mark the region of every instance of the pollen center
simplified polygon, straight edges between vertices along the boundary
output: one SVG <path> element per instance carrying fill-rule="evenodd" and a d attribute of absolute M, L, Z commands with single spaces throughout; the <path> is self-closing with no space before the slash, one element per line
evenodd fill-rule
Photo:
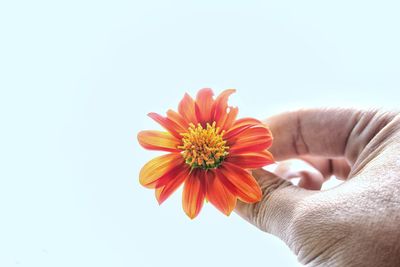
<path fill-rule="evenodd" d="M 196 127 L 193 123 L 189 124 L 188 132 L 184 133 L 181 133 L 183 146 L 177 147 L 183 150 L 183 155 L 185 162 L 193 168 L 199 168 L 208 169 L 217 168 L 228 154 L 229 147 L 226 145 L 226 141 L 222 137 L 225 131 L 220 131 L 220 127 L 216 127 L 216 123 L 214 121 L 211 126 L 208 122 L 204 129 L 199 123 Z"/>

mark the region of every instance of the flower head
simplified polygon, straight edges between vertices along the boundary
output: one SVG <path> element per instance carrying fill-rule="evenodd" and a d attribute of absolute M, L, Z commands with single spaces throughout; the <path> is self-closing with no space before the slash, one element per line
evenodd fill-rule
<path fill-rule="evenodd" d="M 228 98 L 236 90 L 230 89 L 224 91 L 214 99 L 212 89 L 204 88 L 199 91 L 195 100 L 186 94 L 178 105 L 178 112 L 168 109 L 166 117 L 153 113 L 147 114 L 153 119 L 164 127 L 166 131 L 145 130 L 138 133 L 138 141 L 145 149 L 165 151 L 170 153 L 154 158 L 144 165 L 140 173 L 140 182 L 143 186 L 156 189 L 156 198 L 160 204 L 168 198 L 180 185 L 184 184 L 182 200 L 184 212 L 191 218 L 197 217 L 206 199 L 225 214 L 229 215 L 236 205 L 236 199 L 249 203 L 260 201 L 262 193 L 259 186 L 248 170 L 262 167 L 274 162 L 272 154 L 266 150 L 272 145 L 272 135 L 267 126 L 258 120 L 251 118 L 236 119 L 239 108 L 228 106 Z"/>

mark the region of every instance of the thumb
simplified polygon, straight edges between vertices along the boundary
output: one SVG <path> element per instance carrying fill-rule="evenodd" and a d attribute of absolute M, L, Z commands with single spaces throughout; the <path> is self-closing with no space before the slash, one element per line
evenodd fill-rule
<path fill-rule="evenodd" d="M 272 234 L 278 237 L 288 244 L 290 243 L 289 238 L 294 238 L 291 234 L 292 230 L 292 226 L 302 208 L 302 202 L 307 196 L 318 193 L 318 191 L 305 190 L 305 189 L 295 186 L 290 182 L 272 173 L 261 169 L 251 172 L 259 184 L 263 193 L 262 199 L 259 202 L 250 204 L 238 201 L 235 212 L 255 226 L 264 231 Z"/>

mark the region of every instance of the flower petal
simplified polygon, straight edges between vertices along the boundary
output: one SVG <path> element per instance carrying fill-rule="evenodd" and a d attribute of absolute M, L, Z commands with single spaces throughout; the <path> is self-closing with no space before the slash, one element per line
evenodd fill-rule
<path fill-rule="evenodd" d="M 237 134 L 234 138 L 228 139 L 228 145 L 230 146 L 229 151 L 230 155 L 237 154 L 241 154 L 253 152 L 260 151 L 264 150 L 270 147 L 272 143 L 272 136 L 270 131 L 267 127 L 263 126 L 258 126 L 250 128 L 245 130 L 239 134 Z"/>
<path fill-rule="evenodd" d="M 211 113 L 213 102 L 214 102 L 213 97 L 214 93 L 213 92 L 210 88 L 203 88 L 197 93 L 195 111 L 198 121 L 205 127 L 207 122 L 211 124 L 212 124 L 211 118 L 212 114 Z"/>
<path fill-rule="evenodd" d="M 189 126 L 189 122 L 184 119 L 181 115 L 173 110 L 172 111 L 171 109 L 167 111 L 167 117 L 174 122 L 180 127 L 179 130 L 180 133 L 186 132 Z"/>
<path fill-rule="evenodd" d="M 183 131 L 179 125 L 170 119 L 166 117 L 164 117 L 156 113 L 152 112 L 148 114 L 148 116 L 157 122 L 169 132 L 174 136 L 179 139 L 181 139 L 181 137 L 180 133 L 186 131 L 186 129 Z"/>
<path fill-rule="evenodd" d="M 144 148 L 152 150 L 157 150 L 173 152 L 180 152 L 180 150 L 176 147 L 181 144 L 181 140 L 179 140 L 167 132 L 148 130 L 143 131 L 139 132 L 137 137 L 139 142 Z"/>
<path fill-rule="evenodd" d="M 185 164 L 181 154 L 179 153 L 168 153 L 170 154 L 163 155 L 155 158 L 146 163 L 142 168 L 139 175 L 139 180 L 142 185 L 149 188 L 155 188 L 159 179 L 164 177 L 170 172 L 180 167 L 183 168 L 188 164 Z"/>
<path fill-rule="evenodd" d="M 169 171 L 167 172 L 157 180 L 156 184 L 156 188 L 162 187 L 167 185 L 170 181 L 176 178 L 182 171 L 188 173 L 190 172 L 190 168 L 188 164 L 181 163 L 173 168 Z"/>
<path fill-rule="evenodd" d="M 242 168 L 249 169 L 253 169 L 260 168 L 266 165 L 274 163 L 274 160 L 272 155 L 269 151 L 265 150 L 264 151 L 258 152 L 254 152 L 246 154 L 240 154 L 228 155 L 228 157 L 224 161 L 232 163 Z"/>
<path fill-rule="evenodd" d="M 215 172 L 211 170 L 207 172 L 206 182 L 207 186 L 207 199 L 218 209 L 223 213 L 229 216 L 233 209 L 235 208 L 236 204 L 237 197 L 223 184 L 218 176 L 216 176 Z"/>
<path fill-rule="evenodd" d="M 159 204 L 161 205 L 170 195 L 176 191 L 178 187 L 182 184 L 189 175 L 190 171 L 190 169 L 188 166 L 184 168 L 181 168 L 174 178 L 170 179 L 165 185 L 155 189 L 156 198 Z"/>
<path fill-rule="evenodd" d="M 220 125 L 225 121 L 225 117 L 227 113 L 228 104 L 227 104 L 229 96 L 235 92 L 237 90 L 233 89 L 227 89 L 222 92 L 215 100 L 212 107 L 212 115 L 213 113 L 212 121 L 216 121 L 218 127 Z"/>
<path fill-rule="evenodd" d="M 262 122 L 256 119 L 252 118 L 241 118 L 243 119 L 236 120 L 233 124 L 227 131 L 224 136 L 225 139 L 229 139 L 234 137 L 238 134 L 250 127 L 258 125 L 262 125 Z"/>
<path fill-rule="evenodd" d="M 182 199 L 183 208 L 186 214 L 192 219 L 196 217 L 199 213 L 204 203 L 206 188 L 204 178 L 204 170 L 194 169 L 186 180 L 184 185 Z"/>
<path fill-rule="evenodd" d="M 185 94 L 183 98 L 179 104 L 178 109 L 179 113 L 181 114 L 184 119 L 190 123 L 192 123 L 195 125 L 197 125 L 197 118 L 195 112 L 195 106 L 196 104 L 192 97 L 186 93 Z"/>
<path fill-rule="evenodd" d="M 226 131 L 227 130 L 231 128 L 237 116 L 238 112 L 238 108 L 236 107 L 230 107 L 230 109 L 228 113 L 226 114 L 224 122 L 221 125 L 221 129 Z"/>
<path fill-rule="evenodd" d="M 256 181 L 250 173 L 242 168 L 228 162 L 224 162 L 220 167 L 221 168 L 216 169 L 217 175 L 227 188 L 234 194 L 238 196 L 240 200 L 249 203 L 253 203 L 258 201 L 262 198 L 262 193 L 260 187 Z"/>

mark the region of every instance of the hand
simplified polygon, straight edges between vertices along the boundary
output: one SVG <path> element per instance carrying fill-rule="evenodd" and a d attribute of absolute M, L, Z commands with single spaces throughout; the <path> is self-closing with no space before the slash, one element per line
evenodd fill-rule
<path fill-rule="evenodd" d="M 271 150 L 277 161 L 298 158 L 306 160 L 317 169 L 318 173 L 302 172 L 298 173 L 301 179 L 298 187 L 281 177 L 261 169 L 253 171 L 254 177 L 258 180 L 263 192 L 263 200 L 254 204 L 238 203 L 236 212 L 244 218 L 262 230 L 275 235 L 282 239 L 298 257 L 301 263 L 313 266 L 400 266 L 400 116 L 396 113 L 387 113 L 375 111 L 361 111 L 346 109 L 328 109 L 324 110 L 304 110 L 277 115 L 267 120 L 274 137 L 274 142 Z M 345 181 L 341 185 L 325 191 L 320 191 L 323 181 L 333 175 Z"/>

